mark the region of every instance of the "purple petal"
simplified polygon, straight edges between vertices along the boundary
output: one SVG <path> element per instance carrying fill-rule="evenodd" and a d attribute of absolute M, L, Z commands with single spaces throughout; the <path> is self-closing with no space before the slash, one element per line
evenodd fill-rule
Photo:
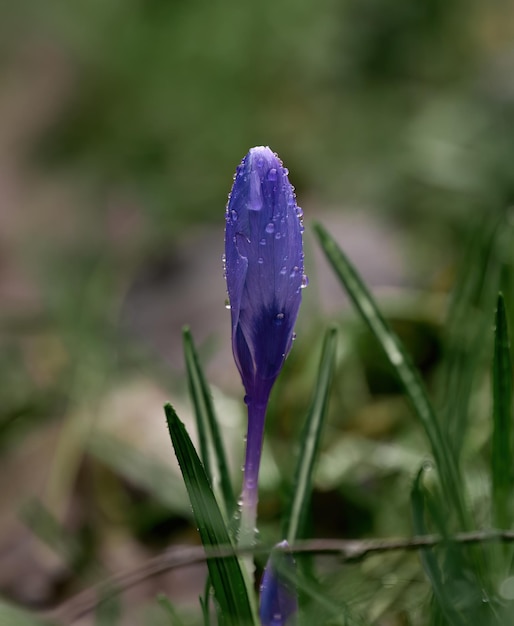
<path fill-rule="evenodd" d="M 225 252 L 226 278 L 231 310 L 233 354 L 248 396 L 258 401 L 261 396 L 269 392 L 291 347 L 294 327 L 301 301 L 301 289 L 304 285 L 301 211 L 297 207 L 293 189 L 288 178 L 288 173 L 277 156 L 268 147 L 257 147 L 251 149 L 238 168 L 226 212 Z"/>
<path fill-rule="evenodd" d="M 259 614 L 262 626 L 293 626 L 298 608 L 298 603 L 296 591 L 291 581 L 286 579 L 281 573 L 285 570 L 293 574 L 295 570 L 295 564 L 291 554 L 282 549 L 273 551 L 265 568 L 261 584 Z M 282 548 L 288 548 L 288 542 L 284 541 L 277 545 Z"/>

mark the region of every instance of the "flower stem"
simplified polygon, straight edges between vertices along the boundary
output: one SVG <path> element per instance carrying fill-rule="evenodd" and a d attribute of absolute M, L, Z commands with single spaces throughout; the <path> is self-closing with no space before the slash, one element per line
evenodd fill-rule
<path fill-rule="evenodd" d="M 263 403 L 257 403 L 247 399 L 248 411 L 248 424 L 246 444 L 246 452 L 242 493 L 241 498 L 241 516 L 238 541 L 239 546 L 246 547 L 255 544 L 255 535 L 257 516 L 258 494 L 258 479 L 262 448 L 267 401 Z"/>

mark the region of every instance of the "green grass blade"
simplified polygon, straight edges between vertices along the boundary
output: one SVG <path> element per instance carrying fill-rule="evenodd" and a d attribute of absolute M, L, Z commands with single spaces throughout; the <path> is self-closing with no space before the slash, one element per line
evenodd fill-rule
<path fill-rule="evenodd" d="M 493 370 L 493 430 L 491 463 L 492 467 L 493 515 L 494 524 L 498 527 L 505 528 L 510 528 L 511 522 L 508 509 L 508 504 L 512 482 L 511 478 L 512 466 L 511 432 L 512 416 L 512 371 L 509 336 L 506 311 L 503 295 L 499 293 L 495 318 L 495 328 Z"/>
<path fill-rule="evenodd" d="M 321 432 L 326 413 L 329 391 L 333 373 L 334 360 L 337 343 L 337 328 L 330 328 L 326 333 L 324 340 L 320 362 L 319 371 L 313 399 L 300 439 L 300 450 L 294 480 L 295 488 L 286 522 L 284 535 L 290 545 L 303 536 L 303 530 L 311 497 L 314 466 L 319 446 Z"/>
<path fill-rule="evenodd" d="M 189 496 L 202 543 L 206 548 L 231 545 L 231 540 L 204 468 L 189 437 L 183 424 L 179 419 L 171 405 L 167 403 L 165 410 L 169 432 Z M 257 626 L 258 623 L 253 609 L 253 603 L 248 594 L 246 582 L 235 553 L 229 557 L 209 559 L 207 564 L 211 581 L 223 620 L 224 626 Z"/>
<path fill-rule="evenodd" d="M 384 319 L 369 291 L 352 265 L 330 234 L 319 224 L 315 224 L 314 230 L 326 256 L 353 303 L 381 346 L 400 381 L 428 438 L 448 503 L 455 506 L 458 517 L 462 527 L 467 528 L 471 526 L 461 490 L 458 470 L 426 392 L 422 381 L 399 339 Z"/>
<path fill-rule="evenodd" d="M 444 331 L 445 336 L 443 357 L 438 379 L 438 401 L 440 420 L 443 430 L 457 458 L 460 456 L 462 445 L 468 429 L 471 399 L 476 377 L 492 347 L 483 339 L 489 335 L 490 319 L 489 313 L 495 303 L 499 285 L 506 228 L 502 220 L 492 219 L 488 216 L 478 220 L 473 229 L 450 300 L 448 313 Z"/>
<path fill-rule="evenodd" d="M 205 584 L 204 592 L 203 597 L 199 598 L 202 612 L 204 626 L 210 626 L 211 622 L 210 616 L 211 614 L 210 608 L 211 598 L 211 593 L 212 587 L 209 575 L 207 577 Z"/>
<path fill-rule="evenodd" d="M 466 626 L 463 616 L 453 607 L 453 598 L 449 597 L 447 590 L 444 583 L 442 574 L 433 549 L 429 548 L 422 548 L 419 552 L 420 559 L 424 570 L 431 584 L 435 599 L 439 608 L 444 615 L 449 625 L 456 626 Z M 413 517 L 413 524 L 415 535 L 423 535 L 427 534 L 427 529 L 425 523 L 426 493 L 423 484 L 423 476 L 424 470 L 422 467 L 415 478 L 411 492 L 411 505 Z"/>
<path fill-rule="evenodd" d="M 237 502 L 230 478 L 230 474 L 225 451 L 218 425 L 210 392 L 198 356 L 190 330 L 186 327 L 183 331 L 183 343 L 189 389 L 195 412 L 199 437 L 201 457 L 208 476 L 213 485 L 216 473 L 210 459 L 209 448 L 212 443 L 213 452 L 220 482 L 221 493 L 223 497 L 227 518 L 231 517 L 237 506 Z"/>

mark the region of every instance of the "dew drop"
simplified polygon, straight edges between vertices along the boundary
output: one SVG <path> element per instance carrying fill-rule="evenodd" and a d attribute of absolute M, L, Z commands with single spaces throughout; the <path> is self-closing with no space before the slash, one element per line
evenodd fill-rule
<path fill-rule="evenodd" d="M 281 237 L 281 233 L 279 232 L 277 232 L 275 236 L 275 239 L 279 240 Z"/>
<path fill-rule="evenodd" d="M 269 223 L 268 223 L 265 229 L 266 232 L 270 234 L 274 232 L 275 228 L 274 224 L 271 222 Z"/>
<path fill-rule="evenodd" d="M 268 173 L 267 176 L 267 180 L 270 181 L 276 181 L 277 179 L 277 171 L 275 168 L 271 168 Z"/>
<path fill-rule="evenodd" d="M 231 307 L 229 299 L 225 299 L 225 307 L 228 311 L 229 309 L 230 311 Z"/>
<path fill-rule="evenodd" d="M 294 266 L 292 269 L 290 274 L 290 278 L 294 278 L 297 274 L 299 270 L 298 266 Z"/>
<path fill-rule="evenodd" d="M 287 270 L 286 266 L 283 266 L 280 271 L 280 275 L 285 275 Z"/>
<path fill-rule="evenodd" d="M 292 341 L 295 341 L 297 337 L 296 333 L 293 333 L 292 336 Z"/>
<path fill-rule="evenodd" d="M 302 218 L 304 214 L 302 209 L 300 208 L 302 207 L 297 206 L 296 209 L 296 214 L 298 218 Z"/>
<path fill-rule="evenodd" d="M 283 322 L 285 317 L 284 313 L 280 312 L 275 316 L 275 320 L 274 321 L 276 325 L 281 325 Z"/>
<path fill-rule="evenodd" d="M 238 215 L 236 211 L 234 210 L 232 210 L 231 213 L 231 217 L 233 222 L 236 222 L 238 218 Z"/>
<path fill-rule="evenodd" d="M 286 176 L 290 173 L 289 172 L 288 168 L 283 167 L 285 168 L 283 168 L 283 172 Z"/>
<path fill-rule="evenodd" d="M 261 246 L 265 246 L 266 244 L 266 239 L 264 238 L 262 238 L 259 243 L 260 243 Z"/>
<path fill-rule="evenodd" d="M 264 261 L 263 257 L 258 257 L 258 264 L 263 264 L 264 262 Z"/>
<path fill-rule="evenodd" d="M 303 274 L 302 278 L 301 287 L 303 290 L 309 284 L 309 280 L 306 274 Z"/>

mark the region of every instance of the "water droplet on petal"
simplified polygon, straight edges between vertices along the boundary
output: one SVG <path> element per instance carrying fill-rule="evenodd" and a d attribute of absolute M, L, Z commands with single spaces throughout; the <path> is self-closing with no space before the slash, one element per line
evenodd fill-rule
<path fill-rule="evenodd" d="M 258 257 L 258 264 L 263 264 L 264 262 L 264 261 L 263 257 Z"/>
<path fill-rule="evenodd" d="M 225 307 L 228 311 L 229 310 L 231 309 L 230 302 L 228 299 L 225 299 Z"/>
<path fill-rule="evenodd" d="M 306 274 L 303 274 L 302 279 L 301 286 L 302 290 L 304 288 L 309 284 L 309 280 Z"/>
<path fill-rule="evenodd" d="M 233 222 L 236 222 L 238 218 L 238 215 L 236 211 L 234 210 L 232 210 L 231 213 L 231 217 Z"/>
<path fill-rule="evenodd" d="M 275 239 L 279 240 L 281 237 L 281 233 L 279 232 L 277 232 L 275 236 Z"/>
<path fill-rule="evenodd" d="M 286 266 L 283 266 L 280 271 L 280 275 L 285 275 L 287 270 Z"/>
<path fill-rule="evenodd" d="M 280 312 L 275 316 L 275 320 L 274 321 L 276 325 L 281 325 L 283 322 L 285 317 L 284 313 Z"/>
<path fill-rule="evenodd" d="M 275 228 L 274 224 L 271 222 L 269 223 L 268 223 L 265 229 L 266 232 L 270 234 L 274 232 Z"/>
<path fill-rule="evenodd" d="M 277 179 L 277 171 L 275 168 L 271 168 L 268 173 L 267 178 L 268 181 L 276 181 Z"/>
<path fill-rule="evenodd" d="M 290 278 L 294 278 L 297 274 L 299 270 L 298 266 L 294 266 L 292 269 L 290 274 Z"/>
<path fill-rule="evenodd" d="M 259 245 L 265 246 L 266 244 L 266 239 L 264 238 L 262 238 L 259 243 L 261 244 Z"/>
<path fill-rule="evenodd" d="M 296 207 L 296 214 L 298 218 L 302 218 L 304 214 L 302 209 L 300 208 L 302 207 Z"/>

